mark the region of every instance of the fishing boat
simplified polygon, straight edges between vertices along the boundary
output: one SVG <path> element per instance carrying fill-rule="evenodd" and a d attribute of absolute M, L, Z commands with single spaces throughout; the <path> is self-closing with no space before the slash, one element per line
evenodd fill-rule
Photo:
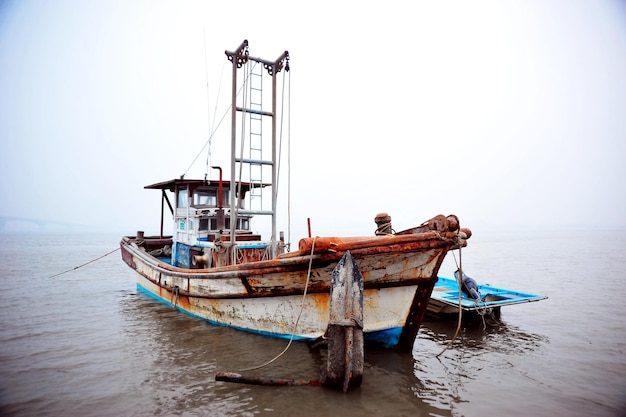
<path fill-rule="evenodd" d="M 468 317 L 480 315 L 488 319 L 486 323 L 494 325 L 500 323 L 502 307 L 544 300 L 549 297 L 538 294 L 522 292 L 498 287 L 486 284 L 480 284 L 463 273 L 464 279 L 459 292 L 458 269 L 455 273 L 455 278 L 439 277 L 431 295 L 427 310 L 428 315 L 434 317 L 457 316 L 459 311 L 459 306 Z"/>
<path fill-rule="evenodd" d="M 332 270 L 348 251 L 363 275 L 363 321 L 345 316 L 345 321 L 362 329 L 365 340 L 389 347 L 411 347 L 423 318 L 441 265 L 448 251 L 465 247 L 471 234 L 469 229 L 461 228 L 458 216 L 438 214 L 406 230 L 395 232 L 388 213 L 373 215 L 376 226 L 373 235 L 320 237 L 309 234 L 298 241 L 297 248 L 291 248 L 290 237 L 278 231 L 278 191 L 279 117 L 276 79 L 289 71 L 289 55 L 286 51 L 273 61 L 249 56 L 248 42 L 244 41 L 236 50 L 224 52 L 232 65 L 232 86 L 230 152 L 230 179 L 225 181 L 222 166 L 211 166 L 217 178 L 188 179 L 183 177 L 147 185 L 146 189 L 161 191 L 161 233 L 148 236 L 142 231 L 122 238 L 120 244 L 123 261 L 136 272 L 138 290 L 184 312 L 216 324 L 271 336 L 299 340 L 314 340 L 323 336 L 328 326 Z M 271 219 L 270 237 L 265 239 L 251 227 L 253 216 Z M 167 237 L 162 232 L 168 206 L 174 232 Z M 264 85 L 270 85 L 271 99 L 263 101 L 259 95 Z M 265 83 L 259 79 L 269 76 Z"/>

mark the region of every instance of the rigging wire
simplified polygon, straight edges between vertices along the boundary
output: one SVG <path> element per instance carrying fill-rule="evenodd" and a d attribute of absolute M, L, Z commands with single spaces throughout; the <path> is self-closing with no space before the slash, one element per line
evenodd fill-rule
<path fill-rule="evenodd" d="M 281 98 L 280 119 L 280 127 L 278 149 L 278 158 L 277 165 L 276 182 L 275 187 L 279 188 L 278 187 L 280 176 L 280 171 L 282 159 L 282 149 L 283 131 L 284 109 L 285 80 L 285 78 L 283 75 L 282 80 Z M 277 77 L 277 74 L 273 75 Z M 273 116 L 276 117 L 276 115 Z"/>
<path fill-rule="evenodd" d="M 91 260 L 87 262 L 65 271 L 56 274 L 48 277 L 49 278 L 53 278 L 62 275 L 80 268 L 99 260 L 121 249 L 118 246 L 117 248 L 97 258 Z"/>
<path fill-rule="evenodd" d="M 462 265 L 462 259 L 461 250 L 462 244 L 461 240 L 457 237 L 459 244 L 459 262 L 457 265 L 459 272 L 458 284 L 459 292 L 459 301 L 458 310 L 459 310 L 457 327 L 455 333 L 453 337 L 448 344 L 440 353 L 436 355 L 436 359 L 441 355 L 448 349 L 449 349 L 456 339 L 460 331 L 462 322 L 462 282 L 463 278 Z M 454 258 L 456 263 L 456 256 L 455 258 Z"/>
<path fill-rule="evenodd" d="M 209 135 L 207 155 L 206 164 L 206 176 L 208 176 L 212 165 L 211 161 L 212 151 L 212 139 L 218 128 L 221 123 L 229 112 L 231 108 L 230 104 L 225 113 L 217 127 L 213 131 L 209 130 Z M 220 74 L 220 78 L 218 86 L 217 95 L 213 112 L 213 116 L 212 120 L 215 120 L 217 116 L 217 111 L 218 105 L 220 98 L 224 72 L 226 60 L 222 60 L 222 68 Z M 207 105 L 208 115 L 210 121 L 210 104 L 208 101 Z M 208 99 L 208 63 L 207 66 L 207 101 Z M 205 63 L 206 61 L 206 50 L 205 52 Z"/>
<path fill-rule="evenodd" d="M 211 146 L 211 141 L 214 136 L 218 130 L 222 123 L 229 114 L 233 104 L 229 104 L 219 121 L 214 127 L 213 131 L 211 131 L 207 140 L 201 148 L 198 153 L 187 168 L 182 176 L 186 176 L 190 169 L 196 162 L 208 144 L 209 147 L 209 156 L 210 158 Z M 217 110 L 217 103 L 219 99 L 221 88 L 225 63 L 223 63 L 222 68 L 222 72 L 220 78 L 220 86 L 218 90 L 218 95 L 215 107 L 214 108 L 214 115 L 213 120 L 217 119 L 216 118 Z M 238 96 L 241 91 L 242 87 L 241 86 L 237 94 Z"/>
<path fill-rule="evenodd" d="M 182 176 L 184 177 L 189 171 L 203 152 L 207 145 L 210 145 L 211 141 L 217 130 L 220 126 L 221 124 L 229 113 L 231 108 L 230 104 L 224 113 L 224 114 L 217 125 L 214 129 L 209 136 L 209 137 L 198 153 L 187 168 Z"/>
<path fill-rule="evenodd" d="M 288 147 L 287 168 L 288 172 L 287 177 L 287 223 L 287 238 L 288 250 L 290 249 L 291 241 L 291 129 L 291 105 L 290 107 L 291 99 L 291 68 L 289 72 L 288 89 L 288 106 L 289 104 L 288 113 L 287 127 Z"/>
<path fill-rule="evenodd" d="M 263 364 L 253 367 L 242 369 L 239 371 L 243 371 L 256 370 L 262 368 L 274 362 L 278 359 L 285 354 L 290 347 L 295 337 L 297 330 L 298 325 L 305 306 L 305 301 L 307 294 L 312 268 L 313 256 L 314 254 L 315 244 L 318 237 L 317 236 L 313 239 L 307 274 L 302 300 L 301 307 L 295 323 L 291 334 L 290 339 L 286 347 L 276 356 L 272 359 Z"/>
<path fill-rule="evenodd" d="M 210 163 L 211 151 L 211 126 L 210 103 L 209 78 L 208 73 L 208 64 L 207 51 L 206 40 L 205 27 L 203 24 L 203 32 L 204 50 L 205 64 L 206 84 L 207 106 L 207 128 L 209 139 L 209 144 L 206 162 L 206 174 L 208 177 Z"/>
<path fill-rule="evenodd" d="M 280 179 L 280 172 L 282 164 L 283 126 L 284 128 L 285 92 L 285 80 L 288 75 L 289 77 L 289 84 L 287 87 L 287 93 L 289 96 L 287 115 L 288 115 L 287 128 L 287 147 L 288 151 L 287 160 L 287 179 L 288 183 L 287 190 L 287 216 L 288 220 L 287 231 L 287 247 L 289 252 L 291 239 L 290 226 L 290 146 L 290 81 L 291 83 L 290 75 L 290 71 L 286 71 L 282 79 L 281 103 L 280 114 L 280 124 L 279 143 L 277 167 L 276 182 L 274 186 L 278 190 Z"/>
<path fill-rule="evenodd" d="M 218 104 L 221 93 L 221 89 L 223 78 L 226 61 L 224 59 L 222 62 L 222 69 L 220 73 L 220 81 L 218 85 L 218 88 L 217 95 L 215 103 L 213 117 L 214 121 L 216 117 Z M 229 109 L 230 111 L 230 106 Z"/>

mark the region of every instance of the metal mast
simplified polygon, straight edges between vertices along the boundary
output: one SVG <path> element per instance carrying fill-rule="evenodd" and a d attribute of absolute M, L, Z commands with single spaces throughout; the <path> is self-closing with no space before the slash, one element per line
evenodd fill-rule
<path fill-rule="evenodd" d="M 236 173 L 237 163 L 252 165 L 271 165 L 271 210 L 256 210 L 245 211 L 245 213 L 264 215 L 272 215 L 272 233 L 271 237 L 272 249 L 272 257 L 276 257 L 277 245 L 277 183 L 277 123 L 276 112 L 277 108 L 276 75 L 284 68 L 289 72 L 289 54 L 287 50 L 274 61 L 270 61 L 260 58 L 250 57 L 248 51 L 248 41 L 244 40 L 242 44 L 234 51 L 224 51 L 228 58 L 232 63 L 232 94 L 231 117 L 231 169 L 230 192 L 231 207 L 230 218 L 230 239 L 232 244 L 236 243 L 237 210 L 239 203 L 236 199 Z M 236 153 L 237 125 L 237 115 L 239 111 L 245 119 L 246 114 L 254 114 L 260 117 L 271 117 L 271 160 L 237 158 Z M 237 71 L 249 61 L 260 63 L 272 78 L 272 95 L 271 112 L 256 108 L 248 108 L 245 102 L 242 107 L 237 106 Z"/>

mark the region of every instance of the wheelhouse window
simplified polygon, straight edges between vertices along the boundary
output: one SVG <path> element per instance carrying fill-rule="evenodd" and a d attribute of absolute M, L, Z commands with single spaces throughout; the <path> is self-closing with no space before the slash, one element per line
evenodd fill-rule
<path fill-rule="evenodd" d="M 247 218 L 240 218 L 237 220 L 237 224 L 236 229 L 241 230 L 249 230 L 249 219 Z M 210 226 L 211 230 L 217 230 L 217 219 L 211 217 L 210 222 Z M 225 220 L 225 229 L 230 229 L 230 218 L 227 217 Z"/>
<path fill-rule="evenodd" d="M 177 208 L 187 208 L 188 206 L 188 190 L 185 186 L 185 188 L 179 188 L 177 191 Z"/>
<path fill-rule="evenodd" d="M 194 192 L 194 200 L 193 204 L 196 205 L 217 206 L 217 190 L 213 189 L 199 189 Z"/>
<path fill-rule="evenodd" d="M 218 189 L 216 188 L 198 188 L 193 191 L 193 199 L 192 206 L 205 206 L 218 207 L 219 202 Z M 225 207 L 229 207 L 230 195 L 229 190 L 225 188 L 222 192 L 222 205 Z"/>

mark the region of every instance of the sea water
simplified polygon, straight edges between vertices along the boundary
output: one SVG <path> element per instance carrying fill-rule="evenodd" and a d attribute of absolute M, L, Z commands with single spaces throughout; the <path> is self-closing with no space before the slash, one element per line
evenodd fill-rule
<path fill-rule="evenodd" d="M 275 387 L 215 382 L 215 371 L 237 371 L 265 363 L 283 350 L 288 342 L 212 325 L 181 313 L 137 292 L 134 273 L 122 262 L 118 248 L 119 235 L 1 234 L 0 244 L 0 415 L 7 416 L 510 416 L 626 416 L 626 285 L 626 231 L 510 231 L 473 234 L 466 249 L 448 255 L 439 275 L 451 276 L 458 265 L 478 282 L 549 296 L 547 300 L 502 308 L 502 324 L 485 328 L 480 321 L 461 326 L 455 339 L 457 320 L 426 320 L 419 332 L 412 353 L 373 348 L 366 351 L 362 386 L 347 393 L 317 386 Z M 294 343 L 276 362 L 255 372 L 261 376 L 318 379 L 325 352 L 310 351 L 304 343 Z"/>

